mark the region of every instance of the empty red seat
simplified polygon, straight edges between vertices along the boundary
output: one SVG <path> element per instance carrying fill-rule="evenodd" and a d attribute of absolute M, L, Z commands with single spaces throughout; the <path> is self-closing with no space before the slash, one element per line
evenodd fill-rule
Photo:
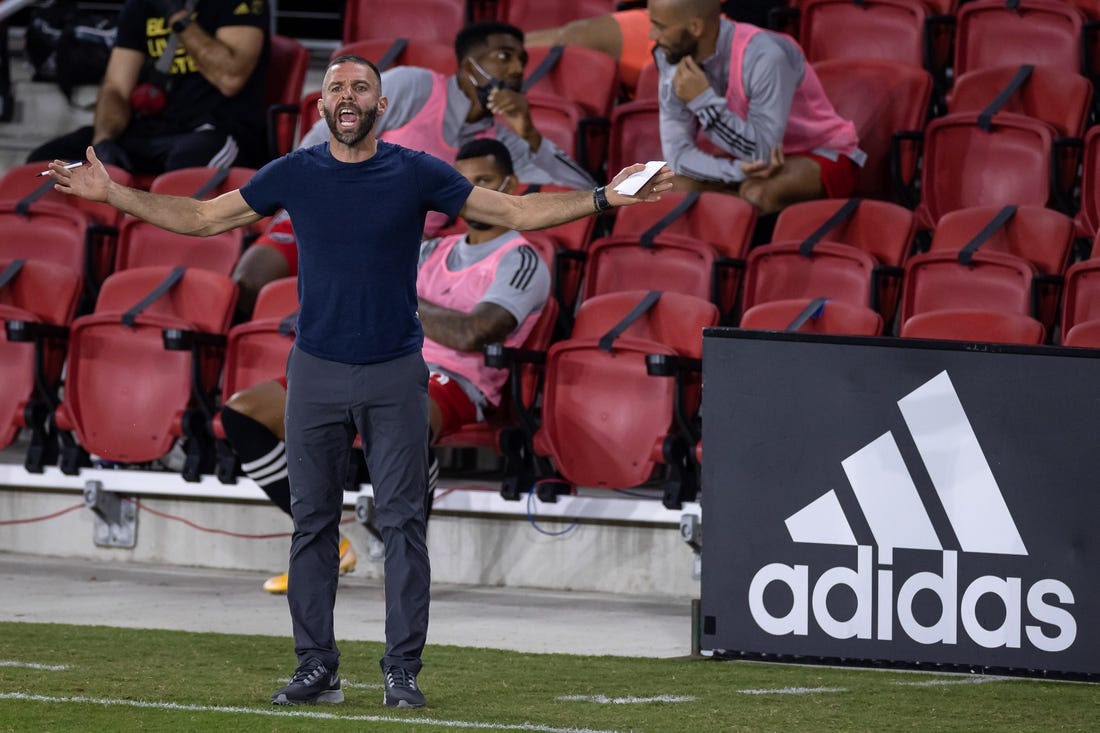
<path fill-rule="evenodd" d="M 884 322 L 881 315 L 868 307 L 855 305 L 837 299 L 827 299 L 820 303 L 817 299 L 801 298 L 760 303 L 747 310 L 741 317 L 740 328 L 759 330 L 786 331 L 809 307 L 814 306 L 814 313 L 799 325 L 795 332 L 841 335 L 877 336 L 882 334 Z"/>
<path fill-rule="evenodd" d="M 874 257 L 852 246 L 826 241 L 817 243 L 808 254 L 803 254 L 801 242 L 787 241 L 774 243 L 755 248 L 750 252 L 746 270 L 742 312 L 760 303 L 799 298 L 810 299 L 825 297 L 863 307 L 872 307 L 872 292 L 875 268 L 878 264 Z"/>
<path fill-rule="evenodd" d="M 183 477 L 196 481 L 202 469 L 213 466 L 212 436 L 207 433 L 224 351 L 225 338 L 236 303 L 237 287 L 227 276 L 196 268 L 177 271 L 166 266 L 117 271 L 103 283 L 94 313 L 78 318 L 72 323 L 64 398 L 56 413 L 58 428 L 74 432 L 80 445 L 62 448 L 62 470 L 74 474 L 87 459 L 85 451 L 119 463 L 146 463 L 166 454 L 178 437 L 184 437 L 188 460 Z M 166 349 L 165 330 L 177 330 L 185 349 Z M 135 314 L 136 307 L 170 284 L 164 292 Z"/>
<path fill-rule="evenodd" d="M 548 354 L 541 426 L 534 441 L 535 452 L 551 459 L 557 472 L 572 485 L 613 489 L 634 487 L 648 482 L 662 466 L 672 473 L 666 476 L 665 505 L 675 507 L 695 497 L 697 470 L 692 452 L 698 436 L 684 436 L 677 428 L 676 404 L 684 409 L 678 421 L 691 422 L 697 409 L 699 376 L 684 363 L 682 379 L 648 375 L 647 359 L 677 363 L 678 359 L 701 360 L 702 329 L 718 323 L 718 310 L 713 304 L 687 295 L 665 292 L 654 303 L 646 291 L 626 291 L 598 296 L 580 304 L 572 338 L 552 345 Z M 625 323 L 633 310 L 637 320 Z M 634 311 L 648 302 L 648 310 Z"/>
<path fill-rule="evenodd" d="M 906 264 L 900 318 L 902 329 L 908 319 L 920 313 L 947 310 L 983 310 L 1031 316 L 1033 307 L 1032 294 L 1032 282 L 1036 273 L 1035 267 L 1023 258 L 998 252 L 979 252 L 974 253 L 968 264 L 961 264 L 956 252 L 929 252 L 911 257 Z"/>
<path fill-rule="evenodd" d="M 917 0 L 807 0 L 801 4 L 799 40 L 809 61 L 814 62 L 832 59 L 873 59 L 900 62 L 919 68 L 925 64 L 925 21 L 929 13 L 924 3 Z"/>
<path fill-rule="evenodd" d="M 908 319 L 902 326 L 900 335 L 905 338 L 935 339 L 961 341 L 1039 345 L 1044 343 L 1046 336 L 1045 328 L 1038 320 L 1025 315 L 976 309 L 951 309 L 919 313 Z"/>
<path fill-rule="evenodd" d="M 954 72 L 957 78 L 975 69 L 1026 64 L 1051 66 L 1069 74 L 1082 73 L 1082 30 L 1085 16 L 1071 4 L 1054 0 L 976 0 L 961 5 L 957 14 Z"/>
<path fill-rule="evenodd" d="M 345 4 L 342 42 L 346 44 L 359 40 L 371 38 L 406 38 L 451 43 L 466 21 L 466 8 L 464 3 L 447 0 L 348 0 Z"/>

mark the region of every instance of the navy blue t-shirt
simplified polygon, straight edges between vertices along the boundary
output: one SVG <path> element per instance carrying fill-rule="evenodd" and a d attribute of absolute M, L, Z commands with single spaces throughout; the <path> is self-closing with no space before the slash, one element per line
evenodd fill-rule
<path fill-rule="evenodd" d="M 284 207 L 290 215 L 297 240 L 299 309 L 295 347 L 321 359 L 356 364 L 383 362 L 413 353 L 422 348 L 423 332 L 417 316 L 416 278 L 420 241 L 427 211 L 435 210 L 454 217 L 462 207 L 474 187 L 451 166 L 427 154 L 380 141 L 375 155 L 362 163 L 344 163 L 332 157 L 327 143 L 295 151 L 264 166 L 240 191 L 246 203 L 259 214 L 269 215 Z"/>

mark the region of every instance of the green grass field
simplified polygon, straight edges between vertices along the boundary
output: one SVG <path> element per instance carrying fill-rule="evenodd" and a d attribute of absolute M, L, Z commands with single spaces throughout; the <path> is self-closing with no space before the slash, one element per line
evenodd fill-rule
<path fill-rule="evenodd" d="M 1100 688 L 1096 685 L 693 659 L 646 659 L 527 654 L 471 648 L 428 646 L 420 682 L 430 705 L 422 711 L 396 711 L 382 707 L 377 643 L 342 643 L 341 669 L 347 700 L 341 705 L 284 708 L 268 705 L 270 695 L 294 669 L 290 640 L 280 638 L 41 624 L 0 623 L 0 731 L 441 731 L 462 730 L 698 732 L 715 731 L 1100 731 Z"/>

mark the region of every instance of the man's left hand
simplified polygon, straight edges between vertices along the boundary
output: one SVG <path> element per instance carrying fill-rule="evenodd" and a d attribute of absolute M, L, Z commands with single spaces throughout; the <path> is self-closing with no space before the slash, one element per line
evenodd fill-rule
<path fill-rule="evenodd" d="M 507 125 L 521 137 L 528 141 L 532 148 L 537 150 L 537 144 L 532 144 L 533 140 L 532 136 L 538 134 L 531 117 L 529 103 L 524 93 L 503 87 L 493 89 L 488 99 L 489 112 L 502 118 Z M 541 143 L 541 135 L 537 139 Z"/>
<path fill-rule="evenodd" d="M 683 57 L 677 66 L 672 83 L 673 91 L 680 100 L 686 104 L 690 102 L 709 88 L 709 82 L 703 70 L 691 56 L 687 55 Z"/>
<path fill-rule="evenodd" d="M 614 188 L 632 174 L 644 170 L 646 165 L 640 163 L 636 163 L 621 170 L 605 188 L 605 194 L 611 206 L 625 206 L 635 204 L 643 201 L 654 202 L 661 200 L 659 194 L 672 188 L 675 175 L 666 164 L 633 196 L 626 196 L 615 192 Z"/>

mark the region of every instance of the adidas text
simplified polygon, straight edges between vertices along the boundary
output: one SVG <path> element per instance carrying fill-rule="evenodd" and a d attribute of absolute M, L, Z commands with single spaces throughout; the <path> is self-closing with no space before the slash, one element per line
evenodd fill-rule
<path fill-rule="evenodd" d="M 1052 578 L 1037 579 L 1026 587 L 1022 578 L 986 575 L 960 580 L 957 551 L 942 551 L 941 572 L 922 571 L 904 579 L 896 578 L 890 566 L 874 566 L 872 545 L 857 545 L 856 567 L 836 566 L 819 572 L 804 564 L 769 563 L 753 576 L 748 593 L 749 608 L 754 621 L 764 632 L 778 636 L 785 635 L 808 636 L 810 613 L 820 631 L 834 638 L 892 640 L 895 625 L 911 639 L 922 644 L 956 645 L 960 628 L 971 641 L 985 648 L 1019 648 L 1024 639 L 1034 648 L 1047 652 L 1061 652 L 1072 646 L 1077 636 L 1077 621 L 1066 607 L 1074 605 L 1074 595 L 1066 583 Z M 922 623 L 914 616 L 913 601 L 918 593 L 933 593 L 940 601 L 940 616 L 933 624 Z M 844 588 L 855 596 L 855 610 L 850 619 L 836 619 L 827 606 L 828 595 L 836 588 Z M 999 628 L 985 628 L 977 617 L 978 604 L 992 601 L 1003 605 L 1004 617 Z M 765 591 L 775 584 L 785 586 L 794 602 L 783 603 L 783 611 L 770 610 L 765 603 Z"/>

